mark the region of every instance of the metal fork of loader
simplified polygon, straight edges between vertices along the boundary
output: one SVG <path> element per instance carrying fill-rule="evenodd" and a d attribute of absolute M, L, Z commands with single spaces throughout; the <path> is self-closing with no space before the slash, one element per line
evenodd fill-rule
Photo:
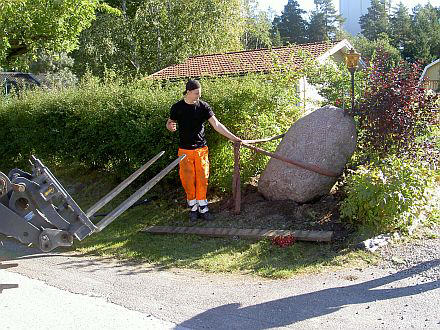
<path fill-rule="evenodd" d="M 0 171 L 0 233 L 13 237 L 25 244 L 33 244 L 44 252 L 48 252 L 60 246 L 72 246 L 74 237 L 80 241 L 91 234 L 102 230 L 136 202 L 179 163 L 186 156 L 183 155 L 176 159 L 96 224 L 90 221 L 94 214 L 116 196 L 165 153 L 162 151 L 146 163 L 84 213 L 79 206 L 51 172 L 41 161 L 33 155 L 30 160 L 32 167 L 32 174 L 17 169 L 11 170 L 7 176 Z"/>

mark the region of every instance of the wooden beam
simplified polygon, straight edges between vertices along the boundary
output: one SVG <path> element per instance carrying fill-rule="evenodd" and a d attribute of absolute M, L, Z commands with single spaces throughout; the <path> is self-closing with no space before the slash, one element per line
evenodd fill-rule
<path fill-rule="evenodd" d="M 282 138 L 284 137 L 286 133 L 284 133 L 280 135 L 267 138 L 260 139 L 254 140 L 244 140 L 241 142 L 245 143 L 250 144 L 266 142 Z"/>
<path fill-rule="evenodd" d="M 242 238 L 257 239 L 268 238 L 272 237 L 292 235 L 296 240 L 305 241 L 330 242 L 333 236 L 333 231 L 321 231 L 299 230 L 284 230 L 262 229 L 248 229 L 226 228 L 189 227 L 154 226 L 150 226 L 140 231 L 145 232 L 159 234 L 191 234 L 215 237 L 233 237 L 238 236 Z"/>
<path fill-rule="evenodd" d="M 286 157 L 270 152 L 266 151 L 262 149 L 243 142 L 240 144 L 245 147 L 266 155 L 271 157 L 296 166 L 307 170 L 312 171 L 325 176 L 334 177 L 338 177 L 341 175 L 337 173 L 326 169 L 323 169 L 315 165 L 302 162 L 302 161 L 290 159 Z"/>

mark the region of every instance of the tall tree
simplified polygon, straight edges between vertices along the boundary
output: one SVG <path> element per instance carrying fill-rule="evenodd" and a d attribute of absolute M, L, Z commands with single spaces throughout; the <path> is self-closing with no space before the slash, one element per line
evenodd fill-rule
<path fill-rule="evenodd" d="M 404 59 L 409 59 L 408 48 L 414 37 L 411 25 L 412 23 L 411 17 L 407 8 L 400 2 L 392 14 L 390 18 L 390 37 L 392 45 L 398 49 L 401 53 Z"/>
<path fill-rule="evenodd" d="M 95 23 L 81 35 L 81 47 L 74 54 L 76 60 L 75 69 L 80 75 L 87 69 L 100 76 L 109 68 L 125 75 L 149 74 L 194 55 L 243 49 L 242 38 L 245 27 L 245 16 L 243 12 L 243 0 L 206 0 L 202 1 L 176 0 L 145 0 L 137 7 L 134 16 L 130 12 L 134 5 L 141 1 L 135 0 L 130 5 L 127 1 L 127 14 L 117 17 L 109 15 L 99 15 Z M 261 34 L 254 39 L 255 44 L 262 43 Z M 122 5 L 120 0 L 116 0 L 111 3 L 116 6 Z"/>
<path fill-rule="evenodd" d="M 44 50 L 40 50 L 34 61 L 29 64 L 29 71 L 35 74 L 44 74 L 44 78 L 45 84 L 49 84 L 53 86 L 62 87 L 66 87 L 74 85 L 78 82 L 78 77 L 73 73 L 72 68 L 74 64 L 74 59 L 64 52 L 59 53 L 49 52 Z"/>
<path fill-rule="evenodd" d="M 87 28 L 95 17 L 95 10 L 98 5 L 98 0 L 65 0 L 61 1 L 47 0 L 19 0 L 7 1 L 1 0 L 0 5 L 0 66 L 10 69 L 17 68 L 23 60 L 35 55 L 38 49 L 44 49 L 48 51 L 70 51 L 77 46 L 78 36 L 83 29 Z"/>
<path fill-rule="evenodd" d="M 297 1 L 298 0 L 288 0 L 288 2 L 285 6 L 281 16 L 275 16 L 273 23 L 273 31 L 279 31 L 281 39 L 284 45 L 291 43 L 303 43 L 307 41 L 306 30 L 307 22 L 303 19 L 302 15 L 306 13 L 303 9 L 301 9 Z"/>
<path fill-rule="evenodd" d="M 366 14 L 360 17 L 361 34 L 370 40 L 376 40 L 381 33 L 389 34 L 389 30 L 390 24 L 389 20 L 390 0 L 371 0 L 371 5 L 368 9 Z"/>
<path fill-rule="evenodd" d="M 121 15 L 118 16 L 105 13 L 97 14 L 97 18 L 89 28 L 83 31 L 80 36 L 80 47 L 76 50 L 72 52 L 72 56 L 75 60 L 74 67 L 74 71 L 81 77 L 87 70 L 97 76 L 102 76 L 107 69 L 111 69 L 121 74 L 132 76 L 138 72 L 139 66 L 137 55 L 134 50 L 136 39 L 133 30 L 132 23 L 133 19 L 129 17 Z"/>
<path fill-rule="evenodd" d="M 169 0 L 165 1 L 159 0 L 148 0 L 138 9 L 134 19 L 134 26 L 137 37 L 137 45 L 136 50 L 142 60 L 141 67 L 142 72 L 150 73 L 182 60 L 189 56 L 217 52 L 241 50 L 242 46 L 241 40 L 244 30 L 244 18 L 242 14 L 242 0 L 215 0 L 193 1 Z"/>
<path fill-rule="evenodd" d="M 354 46 L 356 50 L 362 54 L 362 58 L 369 62 L 375 58 L 376 54 L 379 49 L 385 51 L 388 55 L 389 65 L 397 65 L 402 59 L 400 51 L 392 45 L 389 36 L 383 33 L 378 36 L 378 38 L 371 41 L 361 35 L 353 36 L 351 41 Z"/>
<path fill-rule="evenodd" d="M 307 27 L 307 38 L 309 42 L 317 42 L 329 40 L 328 33 L 327 33 L 325 17 L 324 13 L 316 11 L 312 11 L 311 17 Z"/>
<path fill-rule="evenodd" d="M 411 28 L 413 32 L 412 42 L 409 44 L 408 49 L 410 60 L 420 60 L 426 63 L 432 62 L 433 60 L 438 59 L 440 52 L 440 14 L 438 10 L 428 3 L 425 7 L 417 6 L 413 9 L 413 19 Z"/>
<path fill-rule="evenodd" d="M 283 45 L 281 38 L 281 37 L 280 33 L 278 29 L 275 32 L 272 28 L 272 33 L 271 38 L 272 46 L 275 47 L 282 47 Z"/>
<path fill-rule="evenodd" d="M 271 27 L 271 23 L 266 12 L 261 11 L 256 15 L 247 19 L 245 31 L 243 38 L 243 45 L 245 49 L 252 49 L 267 48 L 272 46 L 271 33 L 270 34 Z"/>
<path fill-rule="evenodd" d="M 338 32 L 343 21 L 342 16 L 338 15 L 332 0 L 314 0 L 315 5 L 315 9 L 312 13 L 308 26 L 307 31 L 308 41 L 317 41 L 334 40 Z"/>
<path fill-rule="evenodd" d="M 244 3 L 245 25 L 244 35 L 242 37 L 244 49 L 250 49 L 267 48 L 272 45 L 271 34 L 271 21 L 269 17 L 271 13 L 263 11 L 260 11 L 257 9 L 258 1 L 252 0 L 245 0 Z"/>

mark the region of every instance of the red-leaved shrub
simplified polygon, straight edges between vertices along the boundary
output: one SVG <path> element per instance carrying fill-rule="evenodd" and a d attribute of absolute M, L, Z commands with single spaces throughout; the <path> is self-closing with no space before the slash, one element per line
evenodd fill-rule
<path fill-rule="evenodd" d="M 414 151 L 416 138 L 425 132 L 427 127 L 434 124 L 438 121 L 439 101 L 439 94 L 427 93 L 419 81 L 422 72 L 420 64 L 410 64 L 402 61 L 396 66 L 391 65 L 390 55 L 379 49 L 376 56 L 372 61 L 367 79 L 367 85 L 365 93 L 361 99 L 358 110 L 360 129 L 361 129 L 360 142 L 365 151 L 376 153 L 382 156 L 397 152 L 411 155 Z"/>

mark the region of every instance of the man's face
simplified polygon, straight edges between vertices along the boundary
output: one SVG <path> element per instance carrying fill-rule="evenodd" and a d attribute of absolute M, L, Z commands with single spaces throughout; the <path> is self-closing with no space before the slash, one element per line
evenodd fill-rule
<path fill-rule="evenodd" d="M 201 96 L 201 88 L 197 88 L 199 89 L 190 90 L 192 91 L 187 91 L 187 99 L 192 102 L 196 102 Z"/>

